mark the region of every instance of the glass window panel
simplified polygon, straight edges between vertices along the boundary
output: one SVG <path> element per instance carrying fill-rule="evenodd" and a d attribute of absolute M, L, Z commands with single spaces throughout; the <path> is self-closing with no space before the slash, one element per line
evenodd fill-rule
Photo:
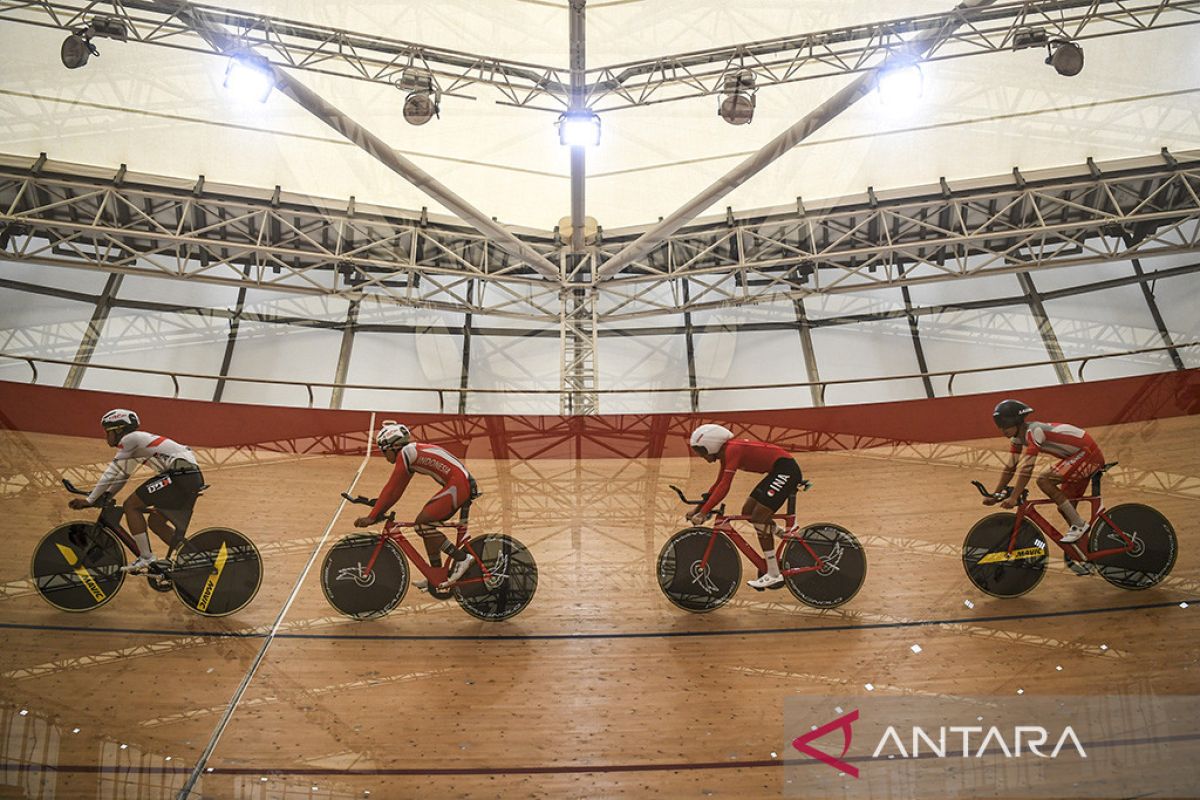
<path fill-rule="evenodd" d="M 553 336 L 536 337 L 532 336 L 520 337 L 475 335 L 471 340 L 469 384 L 472 389 L 505 389 L 507 393 L 471 393 L 468 402 L 468 412 L 473 413 L 514 413 L 559 414 L 559 394 L 524 394 L 521 389 L 556 389 L 559 385 L 561 347 L 557 333 Z"/>
<path fill-rule="evenodd" d="M 73 360 L 95 309 L 94 304 L 9 289 L 0 290 L 0 352 L 52 359 Z M 26 362 L 0 357 L 0 380 L 29 381 L 34 375 Z M 61 385 L 67 374 L 69 366 L 37 364 L 38 383 Z"/>
<path fill-rule="evenodd" d="M 903 319 L 814 328 L 812 335 L 820 379 L 831 380 L 908 374 L 919 371 L 907 321 Z M 909 379 L 828 386 L 825 393 L 826 405 L 876 402 L 924 397 L 925 393 L 921 379 Z"/>
<path fill-rule="evenodd" d="M 599 386 L 606 389 L 627 389 L 637 387 L 662 388 L 688 387 L 686 340 L 684 333 L 659 335 L 599 337 L 597 362 Z M 600 395 L 601 413 L 686 411 L 690 409 L 690 392 L 666 393 L 626 393 Z"/>
<path fill-rule="evenodd" d="M 1134 271 L 1130 262 L 1122 260 L 1039 270 L 1030 274 L 1033 282 L 1039 292 L 1050 292 L 1057 289 L 1081 286 L 1118 278 L 1126 278 L 1133 275 Z"/>
<path fill-rule="evenodd" d="M 462 336 L 442 333 L 421 334 L 361 332 L 355 333 L 346 382 L 395 387 L 388 390 L 369 390 L 347 389 L 343 398 L 343 408 L 456 413 L 459 407 L 459 393 L 447 392 L 441 398 L 434 392 L 404 391 L 406 387 L 446 388 L 460 386 L 462 359 Z"/>
<path fill-rule="evenodd" d="M 198 281 L 129 275 L 124 277 L 117 295 L 118 300 L 140 300 L 173 304 L 173 305 L 210 308 L 235 308 L 239 289 L 234 286 L 211 284 Z"/>
<path fill-rule="evenodd" d="M 803 299 L 806 316 L 811 320 L 833 318 L 854 315 L 889 312 L 904 308 L 902 293 L 897 286 L 878 289 L 858 291 L 847 293 L 812 295 Z"/>
<path fill-rule="evenodd" d="M 1169 333 L 1176 344 L 1200 341 L 1200 272 L 1157 281 L 1153 285 L 1154 299 Z M 1200 366 L 1200 347 L 1185 347 L 1178 350 L 1180 357 L 1188 368 Z M 1143 263 L 1144 268 L 1150 271 L 1150 265 Z"/>
<path fill-rule="evenodd" d="M 279 317 L 331 321 L 341 322 L 345 320 L 349 307 L 349 302 L 343 298 L 334 296 L 313 296 L 256 289 L 249 289 L 246 295 L 244 307 L 245 312 Z"/>
<path fill-rule="evenodd" d="M 1141 289 L 1136 286 L 1125 286 L 1045 301 L 1044 305 L 1064 354 L 1068 358 L 1125 350 L 1162 346 L 1163 342 L 1154 322 Z M 1153 372 L 1170 369 L 1169 356 L 1164 353 L 1099 359 L 1084 366 L 1086 379 L 1092 380 Z M 1073 362 L 1070 369 L 1076 374 L 1080 365 Z"/>
<path fill-rule="evenodd" d="M 919 333 L 928 368 L 931 372 L 968 368 L 1002 367 L 1013 364 L 1045 361 L 1048 357 L 1035 320 L 1026 305 L 988 309 L 957 311 L 919 317 Z M 953 376 L 936 376 L 931 379 L 936 395 L 943 396 L 951 392 L 956 395 L 1054 384 L 1058 383 L 1054 367 L 1047 365 L 1015 369 L 999 369 Z"/>
<path fill-rule="evenodd" d="M 699 334 L 695 340 L 695 353 L 697 384 L 706 389 L 738 385 L 793 383 L 807 381 L 807 374 L 798 329 L 774 331 L 748 331 Z M 700 410 L 723 410 L 743 408 L 794 407 L 811 405 L 811 392 L 806 388 L 778 388 L 780 389 L 704 391 L 699 394 Z"/>
<path fill-rule="evenodd" d="M 999 275 L 969 276 L 930 283 L 916 284 L 909 287 L 911 301 L 914 307 L 923 307 L 988 299 L 1015 298 L 1023 297 L 1024 293 L 1016 276 L 1012 274 Z"/>
<path fill-rule="evenodd" d="M 0 278 L 26 283 L 31 285 L 65 289 L 76 292 L 98 295 L 102 292 L 109 274 L 98 270 L 50 266 L 9 261 L 0 261 Z"/>
<path fill-rule="evenodd" d="M 229 375 L 284 380 L 311 380 L 329 382 L 333 380 L 342 336 L 340 331 L 244 321 L 240 324 Z M 308 405 L 308 394 L 304 386 L 284 386 L 256 383 L 228 382 L 222 399 L 233 402 L 302 406 Z M 328 407 L 331 393 L 328 388 L 314 387 L 314 407 Z"/>

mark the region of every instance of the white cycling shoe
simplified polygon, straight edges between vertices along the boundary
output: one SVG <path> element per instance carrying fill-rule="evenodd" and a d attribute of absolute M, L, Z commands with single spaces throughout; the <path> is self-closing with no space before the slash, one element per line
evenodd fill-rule
<path fill-rule="evenodd" d="M 134 574 L 141 574 L 146 572 L 159 560 L 152 556 L 140 556 L 131 563 L 123 567 L 121 571 Z"/>
<path fill-rule="evenodd" d="M 458 582 L 466 573 L 474 562 L 474 557 L 469 554 L 465 558 L 459 561 L 455 562 L 448 576 L 446 581 L 439 586 L 440 589 L 448 589 Z"/>
<path fill-rule="evenodd" d="M 1073 543 L 1077 541 L 1086 533 L 1088 529 L 1086 525 L 1081 526 L 1072 525 L 1068 529 L 1062 536 L 1060 541 L 1063 543 Z"/>
<path fill-rule="evenodd" d="M 747 581 L 747 585 L 759 592 L 769 589 L 778 589 L 783 587 L 784 583 L 784 579 L 782 575 L 771 576 L 770 574 L 764 574 L 758 578 Z"/>

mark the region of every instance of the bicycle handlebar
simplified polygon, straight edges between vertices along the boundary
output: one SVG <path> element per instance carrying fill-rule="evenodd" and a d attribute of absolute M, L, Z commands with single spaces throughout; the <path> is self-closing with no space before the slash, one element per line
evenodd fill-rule
<path fill-rule="evenodd" d="M 345 492 L 340 492 L 341 496 L 350 503 L 373 507 L 376 503 L 378 498 L 368 498 L 364 496 L 352 496 Z M 395 521 L 395 511 L 391 511 L 380 520 Z"/>
<path fill-rule="evenodd" d="M 711 493 L 706 492 L 702 494 L 699 500 L 688 499 L 680 488 L 674 485 L 668 485 L 678 496 L 684 504 L 696 506 L 698 508 L 706 502 Z M 713 511 L 719 516 L 724 516 L 725 510 L 725 504 L 723 503 Z"/>
<path fill-rule="evenodd" d="M 1002 501 L 1012 496 L 1013 490 L 1012 486 L 1007 486 L 1000 492 L 995 493 L 989 492 L 983 483 L 977 480 L 972 480 L 971 482 L 984 498 L 992 498 Z M 1027 488 L 1022 490 L 1019 502 L 1022 504 L 1027 503 L 1029 491 Z"/>
<path fill-rule="evenodd" d="M 68 492 L 87 497 L 89 492 L 76 488 L 68 479 L 62 478 L 61 482 Z M 105 493 L 99 498 L 100 502 L 92 506 L 94 507 L 105 507 L 114 503 L 111 493 Z"/>

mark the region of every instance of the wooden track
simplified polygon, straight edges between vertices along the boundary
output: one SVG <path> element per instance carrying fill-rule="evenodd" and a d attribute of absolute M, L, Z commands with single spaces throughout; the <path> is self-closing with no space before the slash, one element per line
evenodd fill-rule
<path fill-rule="evenodd" d="M 1178 601 L 1199 600 L 1200 420 L 1194 416 L 1094 430 L 1109 459 L 1122 462 L 1104 490 L 1108 505 L 1135 500 L 1155 505 L 1173 521 L 1182 546 L 1174 573 L 1161 587 L 1134 594 L 1067 573 L 1055 559 L 1043 584 L 1022 598 L 1002 602 L 975 591 L 964 576 L 958 552 L 965 532 L 984 512 L 968 480 L 993 481 L 1002 440 L 800 455 L 814 488 L 799 499 L 802 520 L 838 522 L 856 532 L 867 546 L 871 569 L 862 592 L 846 607 L 822 613 L 800 605 L 785 591 L 758 595 L 743 586 L 728 607 L 696 616 L 670 606 L 656 586 L 653 569 L 660 546 L 684 521 L 669 482 L 698 494 L 711 482 L 715 468 L 696 459 L 500 462 L 469 460 L 484 492 L 472 513 L 473 531 L 509 530 L 531 548 L 541 570 L 535 603 L 510 622 L 489 625 L 411 588 L 401 607 L 386 619 L 360 624 L 337 617 L 310 571 L 210 761 L 202 792 L 210 797 L 413 797 L 513 797 L 780 796 L 783 771 L 771 763 L 784 744 L 781 701 L 790 694 L 864 695 L 869 682 L 876 693 L 902 695 L 1065 693 L 1081 686 L 1159 694 L 1200 694 L 1200 605 L 1181 610 Z M 0 567 L 0 722 L 7 763 L 55 763 L 58 773 L 0 771 L 0 797 L 169 797 L 182 784 L 260 648 L 361 461 L 361 456 L 290 457 L 262 452 L 259 462 L 205 471 L 212 487 L 199 504 L 192 530 L 223 523 L 247 533 L 262 549 L 266 570 L 261 592 L 249 608 L 229 619 L 205 620 L 133 579 L 109 605 L 89 614 L 69 615 L 47 606 L 28 586 L 29 555 L 42 533 L 64 520 L 89 516 L 68 510 L 54 471 L 104 463 L 112 454 L 102 441 L 4 432 L 0 441 L 6 490 L 0 499 L 7 558 Z M 375 456 L 357 489 L 375 495 L 390 467 Z M 416 482 L 398 509 L 409 519 L 433 489 Z M 358 509 L 350 506 L 334 524 L 330 542 L 348 531 Z M 740 475 L 730 496 L 739 503 L 754 479 Z M 989 622 L 988 617 L 1066 613 Z"/>

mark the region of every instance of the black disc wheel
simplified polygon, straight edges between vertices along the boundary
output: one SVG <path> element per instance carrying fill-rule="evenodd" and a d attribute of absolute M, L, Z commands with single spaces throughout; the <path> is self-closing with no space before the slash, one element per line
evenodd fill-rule
<path fill-rule="evenodd" d="M 225 528 L 208 528 L 188 537 L 179 548 L 167 575 L 180 601 L 193 611 L 206 616 L 225 616 L 239 611 L 251 602 L 260 587 L 263 569 L 260 554 L 251 541 L 239 532 Z"/>
<path fill-rule="evenodd" d="M 533 599 L 538 583 L 538 568 L 530 552 L 521 542 L 507 535 L 488 534 L 469 541 L 464 547 L 475 557 L 475 562 L 453 589 L 457 601 L 466 612 L 479 619 L 489 621 L 501 621 L 512 617 L 524 610 Z"/>
<path fill-rule="evenodd" d="M 682 530 L 670 537 L 660 552 L 657 564 L 657 577 L 660 588 L 673 604 L 688 611 L 702 613 L 717 609 L 729 601 L 737 590 L 741 577 L 741 562 L 736 548 L 727 537 L 717 534 L 710 528 L 696 527 Z M 710 542 L 712 546 L 705 561 Z"/>
<path fill-rule="evenodd" d="M 997 513 L 980 520 L 969 532 L 963 544 L 962 557 L 964 567 L 971 582 L 980 590 L 995 597 L 1010 598 L 1022 595 L 1033 589 L 1043 579 L 1048 558 L 1047 543 L 1039 529 L 1028 519 L 1023 520 L 1020 528 L 1013 537 L 1016 515 L 1011 513 Z"/>
<path fill-rule="evenodd" d="M 845 528 L 829 523 L 808 525 L 801 534 L 799 540 L 790 540 L 784 546 L 780 565 L 787 587 L 796 598 L 807 605 L 818 608 L 833 608 L 848 602 L 858 593 L 864 583 L 867 571 L 867 561 L 865 551 L 855 536 Z M 793 568 L 805 571 L 788 574 Z"/>
<path fill-rule="evenodd" d="M 118 539 L 106 529 L 92 522 L 73 522 L 56 527 L 44 536 L 37 546 L 32 557 L 31 572 L 36 590 L 45 601 L 62 611 L 77 612 L 89 611 L 108 603 L 124 583 L 125 552 Z"/>
<path fill-rule="evenodd" d="M 398 606 L 407 591 L 409 580 L 409 567 L 403 552 L 389 539 L 384 539 L 378 534 L 352 534 L 342 538 L 326 555 L 321 570 L 321 583 L 327 600 L 339 612 L 354 619 L 365 620 L 384 616 Z M 369 562 L 379 549 L 373 565 Z"/>
<path fill-rule="evenodd" d="M 1122 504 L 1107 512 L 1112 525 L 1102 519 L 1097 521 L 1090 535 L 1089 550 L 1094 552 L 1131 546 L 1128 552 L 1105 556 L 1092 560 L 1100 574 L 1109 583 L 1124 589 L 1137 590 L 1149 588 L 1161 582 L 1173 568 L 1177 555 L 1177 537 L 1169 521 L 1155 509 L 1141 504 Z"/>

